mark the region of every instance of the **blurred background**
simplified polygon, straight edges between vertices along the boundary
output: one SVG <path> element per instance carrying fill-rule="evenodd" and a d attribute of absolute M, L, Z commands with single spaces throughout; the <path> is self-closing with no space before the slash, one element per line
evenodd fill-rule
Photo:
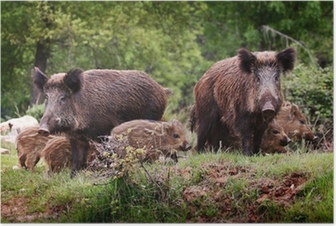
<path fill-rule="evenodd" d="M 316 134 L 323 139 L 322 144 L 331 145 L 333 132 L 333 1 L 286 2 L 228 2 L 111 2 L 63 2 L 33 1 L 31 2 L 1 2 L 1 121 L 29 114 L 40 120 L 44 110 L 44 96 L 32 87 L 31 70 L 35 65 L 48 75 L 60 72 L 66 72 L 75 67 L 79 67 L 85 70 L 97 68 L 126 70 L 133 69 L 144 71 L 165 87 L 170 87 L 174 92 L 174 96 L 170 97 L 165 117 L 168 121 L 172 116 L 187 124 L 189 115 L 188 110 L 193 103 L 193 88 L 197 81 L 212 64 L 222 59 L 236 55 L 236 51 L 242 46 L 252 51 L 263 51 L 267 50 L 278 51 L 290 46 L 298 51 L 295 69 L 290 75 L 282 77 L 282 86 L 285 99 L 298 105 L 306 116 Z"/>

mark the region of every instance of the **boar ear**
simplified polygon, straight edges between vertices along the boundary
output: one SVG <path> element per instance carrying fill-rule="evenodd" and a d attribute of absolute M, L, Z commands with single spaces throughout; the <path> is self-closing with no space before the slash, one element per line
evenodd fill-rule
<path fill-rule="evenodd" d="M 74 92 L 76 92 L 80 90 L 82 81 L 81 80 L 81 75 L 83 72 L 83 70 L 79 68 L 78 68 L 70 70 L 64 77 L 63 80 L 64 84 L 68 87 Z"/>
<path fill-rule="evenodd" d="M 171 124 L 167 122 L 163 122 L 162 124 L 162 128 L 163 126 L 164 131 L 169 132 L 169 131 L 172 127 L 172 125 Z"/>
<path fill-rule="evenodd" d="M 48 78 L 38 67 L 34 67 L 32 71 L 32 75 L 33 83 L 41 92 L 43 92 L 43 88 L 45 84 L 48 80 Z"/>
<path fill-rule="evenodd" d="M 238 57 L 240 60 L 240 66 L 241 70 L 246 71 L 244 72 L 250 73 L 252 72 L 251 68 L 254 63 L 256 60 L 256 56 L 251 53 L 251 52 L 244 48 L 240 48 L 237 53 Z"/>
<path fill-rule="evenodd" d="M 299 112 L 299 109 L 297 105 L 296 104 L 292 104 L 291 112 L 294 116 L 298 113 L 296 112 Z"/>
<path fill-rule="evenodd" d="M 178 126 L 182 124 L 178 121 L 179 120 L 174 119 L 171 121 L 172 126 Z"/>
<path fill-rule="evenodd" d="M 292 48 L 288 48 L 280 52 L 276 55 L 277 61 L 280 62 L 283 68 L 283 71 L 286 72 L 294 69 L 294 65 L 296 56 L 296 53 L 294 49 Z"/>
<path fill-rule="evenodd" d="M 289 101 L 284 101 L 282 106 L 284 107 L 288 107 L 292 105 Z"/>
<path fill-rule="evenodd" d="M 287 109 L 289 108 L 288 112 L 289 110 L 289 112 L 287 116 L 287 119 L 291 121 L 292 120 L 295 118 L 295 114 L 296 115 L 298 110 L 299 110 L 297 105 L 293 104 L 291 104 Z"/>

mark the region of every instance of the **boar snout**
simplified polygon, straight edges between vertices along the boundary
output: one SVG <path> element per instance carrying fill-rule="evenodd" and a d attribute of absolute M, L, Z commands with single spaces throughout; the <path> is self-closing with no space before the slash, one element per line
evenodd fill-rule
<path fill-rule="evenodd" d="M 182 151 L 187 151 L 191 149 L 191 145 L 187 142 L 186 143 L 185 142 L 181 148 Z"/>
<path fill-rule="evenodd" d="M 308 140 L 309 141 L 315 141 L 319 138 L 317 136 L 312 133 L 307 133 L 305 134 L 304 135 L 304 139 Z"/>
<path fill-rule="evenodd" d="M 265 103 L 262 109 L 262 113 L 263 117 L 266 121 L 271 121 L 275 116 L 275 109 L 273 105 L 270 101 L 269 101 Z"/>
<path fill-rule="evenodd" d="M 281 140 L 280 143 L 281 146 L 285 146 L 289 144 L 291 141 L 291 139 L 287 137 L 287 139 L 285 140 Z"/>
<path fill-rule="evenodd" d="M 49 136 L 50 132 L 48 126 L 46 124 L 42 124 L 38 130 L 38 133 L 43 136 Z"/>

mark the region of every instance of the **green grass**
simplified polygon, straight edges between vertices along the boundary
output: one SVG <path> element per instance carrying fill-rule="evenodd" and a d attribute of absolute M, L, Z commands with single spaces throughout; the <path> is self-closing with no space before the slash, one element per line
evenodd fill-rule
<path fill-rule="evenodd" d="M 10 154 L 1 156 L 1 184 L 2 222 L 87 223 L 91 222 L 100 223 L 112 222 L 117 223 L 184 223 L 188 222 L 235 223 L 261 222 L 276 223 L 333 223 L 333 153 L 326 153 L 293 151 L 291 155 L 276 155 L 247 157 L 237 153 L 229 153 L 225 152 L 215 153 L 196 154 L 188 153 L 185 159 L 181 159 L 177 165 L 167 164 L 146 164 L 143 168 L 138 165 L 134 166 L 128 177 L 123 177 L 115 180 L 107 179 L 98 181 L 87 174 L 81 174 L 73 179 L 69 178 L 70 171 L 66 170 L 51 177 L 46 173 L 43 161 L 38 162 L 36 174 L 22 169 L 14 170 L 12 165 L 18 165 L 18 160 L 13 146 L 9 146 Z M 17 212 L 6 212 L 3 205 L 20 207 Z M 19 218 L 20 214 L 27 217 Z"/>

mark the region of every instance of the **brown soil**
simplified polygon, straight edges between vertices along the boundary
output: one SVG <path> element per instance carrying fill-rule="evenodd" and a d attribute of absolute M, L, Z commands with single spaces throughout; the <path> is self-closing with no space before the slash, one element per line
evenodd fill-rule
<path fill-rule="evenodd" d="M 204 172 L 202 176 L 202 181 L 196 186 L 187 187 L 183 192 L 183 199 L 187 204 L 189 209 L 188 222 L 199 223 L 259 223 L 267 221 L 265 218 L 268 210 L 268 206 L 264 204 L 270 201 L 275 202 L 279 208 L 287 208 L 294 200 L 295 195 L 301 190 L 306 180 L 305 176 L 300 174 L 295 173 L 285 176 L 281 181 L 265 178 L 254 180 L 253 170 L 234 167 L 230 167 L 226 164 L 210 165 L 201 165 Z M 232 178 L 243 178 L 249 181 L 247 186 L 243 188 L 245 191 L 239 194 L 228 194 L 227 190 Z M 182 176 L 186 179 L 190 178 L 191 169 L 187 169 L 180 172 Z M 240 198 L 240 203 L 245 202 L 246 207 L 238 206 L 235 204 Z M 257 197 L 248 197 L 250 194 L 251 196 L 256 193 Z M 246 198 L 241 196 L 246 194 Z M 210 211 L 214 209 L 216 213 Z"/>
<path fill-rule="evenodd" d="M 15 223 L 21 223 L 38 222 L 38 221 L 42 222 L 46 222 L 48 219 L 53 220 L 57 220 L 59 216 L 62 212 L 65 213 L 66 211 L 66 206 L 62 205 L 53 207 L 49 207 L 48 206 L 47 211 L 41 212 L 36 212 L 32 213 L 29 209 L 31 199 L 23 197 L 16 197 L 6 202 L 1 202 L 1 219 L 6 218 L 6 220 Z"/>

